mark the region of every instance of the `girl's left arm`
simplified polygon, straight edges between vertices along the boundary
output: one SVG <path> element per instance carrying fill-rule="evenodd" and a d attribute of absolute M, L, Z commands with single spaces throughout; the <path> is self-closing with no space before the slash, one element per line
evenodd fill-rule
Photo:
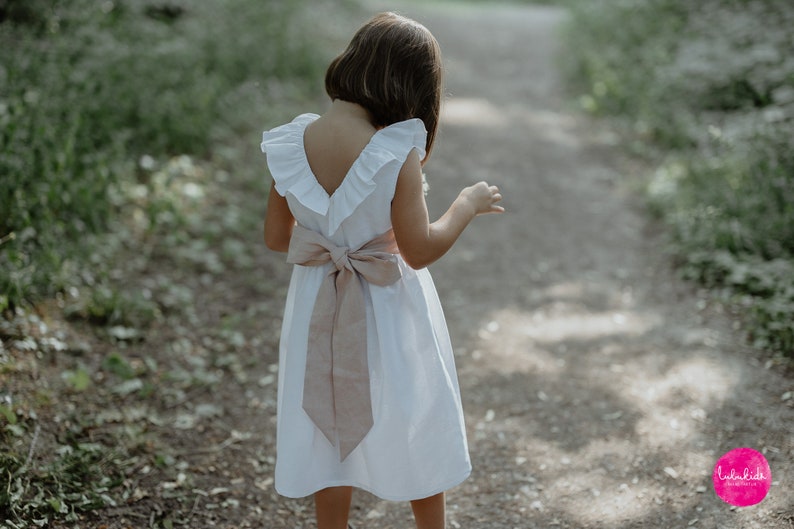
<path fill-rule="evenodd" d="M 284 252 L 288 251 L 292 233 L 295 224 L 295 220 L 288 206 L 287 200 L 278 193 L 273 182 L 270 189 L 267 208 L 264 225 L 264 240 L 268 248 L 275 251 Z"/>

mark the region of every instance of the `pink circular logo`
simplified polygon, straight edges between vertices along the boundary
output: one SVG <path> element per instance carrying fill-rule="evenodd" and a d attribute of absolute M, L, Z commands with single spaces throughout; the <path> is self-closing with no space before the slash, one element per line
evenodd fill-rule
<path fill-rule="evenodd" d="M 726 453 L 718 460 L 714 468 L 712 478 L 716 494 L 724 501 L 732 505 L 742 507 L 753 505 L 761 502 L 766 496 L 770 488 L 772 480 L 769 464 L 763 454 L 750 448 L 737 448 Z"/>

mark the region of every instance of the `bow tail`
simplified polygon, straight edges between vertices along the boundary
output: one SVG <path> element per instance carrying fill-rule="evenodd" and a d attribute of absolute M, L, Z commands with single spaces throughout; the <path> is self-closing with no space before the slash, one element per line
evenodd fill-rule
<path fill-rule="evenodd" d="M 373 426 L 373 419 L 367 351 L 367 329 L 366 312 L 363 288 L 356 274 L 348 269 L 343 269 L 337 277 L 337 310 L 332 341 L 334 356 L 332 371 L 335 415 L 340 447 L 340 457 L 343 461 L 361 442 Z"/>
<path fill-rule="evenodd" d="M 322 432 L 332 445 L 336 443 L 335 430 L 334 398 L 332 377 L 333 363 L 331 338 L 326 330 L 333 328 L 336 310 L 336 289 L 333 274 L 326 276 L 321 286 L 313 310 L 310 323 L 306 365 L 305 369 L 302 407 L 314 423 Z"/>

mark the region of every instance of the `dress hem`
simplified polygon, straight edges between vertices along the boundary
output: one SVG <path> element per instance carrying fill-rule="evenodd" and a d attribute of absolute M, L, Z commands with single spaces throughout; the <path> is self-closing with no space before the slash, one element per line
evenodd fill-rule
<path fill-rule="evenodd" d="M 351 486 L 355 488 L 363 490 L 374 495 L 380 499 L 388 501 L 411 501 L 430 497 L 450 489 L 461 484 L 470 476 L 472 470 L 470 467 L 465 473 L 451 480 L 446 484 L 426 492 L 422 492 L 409 495 L 398 495 L 382 494 L 377 491 L 375 487 L 366 486 L 360 483 L 343 480 L 341 481 L 331 481 L 327 482 L 322 485 L 311 488 L 308 492 L 295 492 L 284 490 L 280 490 L 278 486 L 275 487 L 278 494 L 285 497 L 294 499 L 306 497 L 326 488 L 341 486 Z"/>

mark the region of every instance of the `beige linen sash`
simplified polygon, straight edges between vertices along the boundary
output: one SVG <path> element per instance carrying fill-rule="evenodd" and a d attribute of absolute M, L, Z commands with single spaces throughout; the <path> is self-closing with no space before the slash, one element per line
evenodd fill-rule
<path fill-rule="evenodd" d="M 330 262 L 335 265 L 322 282 L 314 306 L 310 323 L 303 397 L 303 409 L 331 443 L 335 444 L 335 432 L 339 439 L 340 460 L 344 460 L 368 433 L 373 424 L 367 351 L 367 335 L 366 312 L 363 286 L 358 277 L 376 285 L 385 286 L 394 283 L 402 276 L 395 255 L 399 252 L 391 230 L 354 250 L 337 246 L 318 233 L 297 225 L 294 229 L 290 243 L 287 262 L 305 266 L 320 266 Z"/>

